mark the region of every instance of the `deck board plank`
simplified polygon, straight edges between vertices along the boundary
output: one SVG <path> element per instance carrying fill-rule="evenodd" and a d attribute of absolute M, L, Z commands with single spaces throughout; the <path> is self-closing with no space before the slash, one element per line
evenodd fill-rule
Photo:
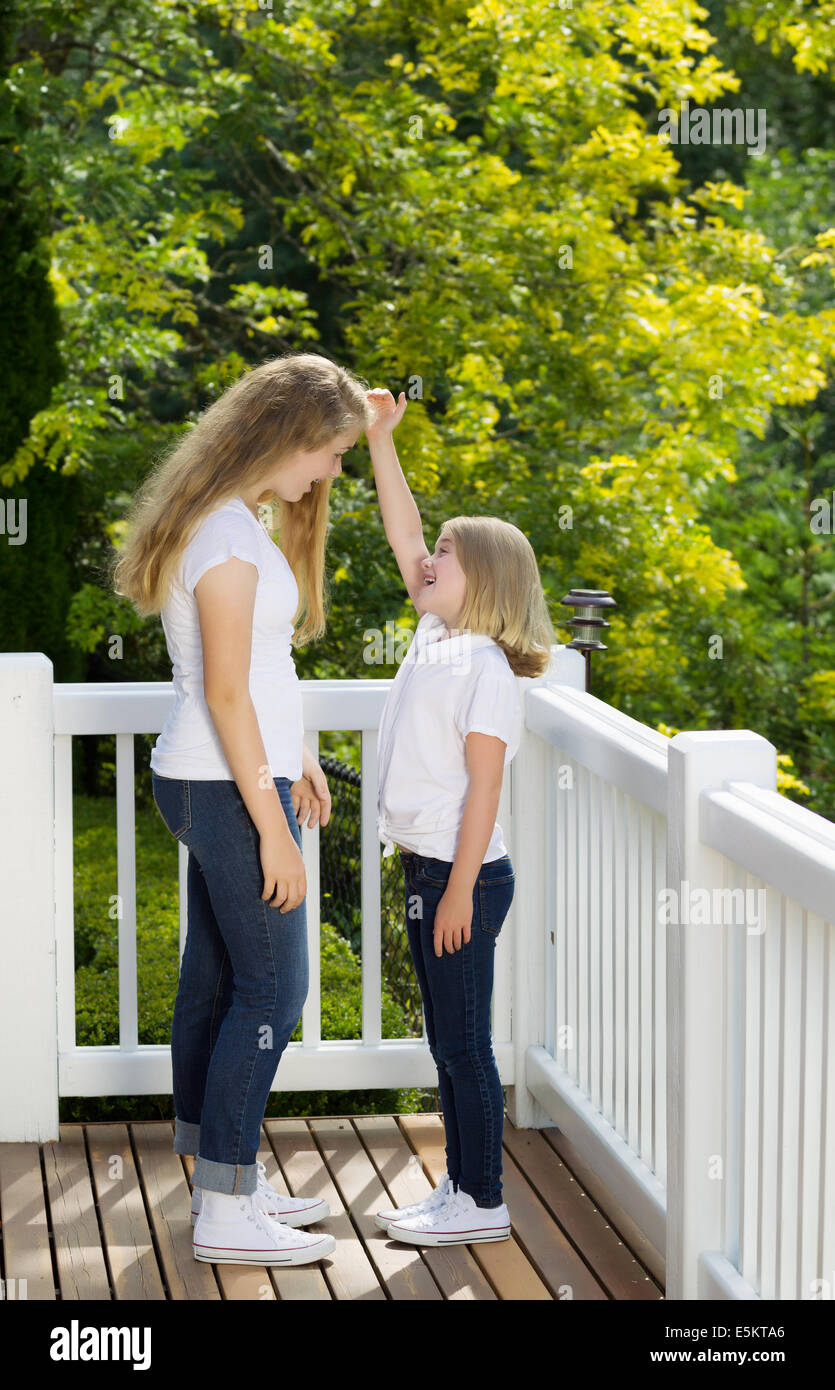
<path fill-rule="evenodd" d="M 49 1226 L 38 1142 L 20 1142 L 16 1143 L 0 1143 L 0 1224 L 2 1228 L 5 1274 L 5 1297 L 10 1300 L 19 1298 L 31 1301 L 51 1301 L 57 1298 L 49 1237 Z"/>
<path fill-rule="evenodd" d="M 335 1236 L 336 1247 L 332 1254 L 319 1262 L 334 1299 L 363 1301 L 386 1300 L 386 1294 L 379 1281 L 375 1270 L 345 1210 L 336 1188 L 305 1120 L 301 1119 L 265 1119 L 264 1127 L 277 1157 L 290 1192 L 293 1196 L 316 1196 L 329 1202 L 331 1214 L 318 1228 Z"/>
<path fill-rule="evenodd" d="M 585 1161 L 579 1151 L 558 1127 L 548 1127 L 540 1131 L 550 1148 L 569 1169 L 577 1181 L 617 1230 L 640 1263 L 648 1270 L 661 1290 L 665 1288 L 666 1277 L 665 1260 L 655 1247 L 601 1180 Z"/>
<path fill-rule="evenodd" d="M 634 1300 L 656 1300 L 663 1297 L 661 1290 L 564 1164 L 553 1160 L 557 1156 L 540 1131 L 516 1129 L 508 1122 L 505 1127 L 505 1146 L 543 1203 L 571 1241 L 581 1250 L 612 1298 Z"/>
<path fill-rule="evenodd" d="M 165 1290 L 161 1279 L 132 1150 L 127 1124 L 92 1123 L 85 1126 L 92 1179 L 116 1300 L 165 1301 Z"/>
<path fill-rule="evenodd" d="M 435 1185 L 424 1172 L 420 1157 L 409 1144 L 393 1116 L 356 1117 L 355 1123 L 369 1154 L 396 1206 L 404 1206 L 429 1195 Z M 466 1246 L 447 1247 L 420 1247 L 424 1260 L 446 1300 L 495 1300 L 497 1295 Z"/>
<path fill-rule="evenodd" d="M 418 1249 L 391 1241 L 387 1234 L 376 1226 L 374 1215 L 377 1210 L 391 1206 L 391 1201 L 349 1118 L 324 1118 L 310 1121 L 310 1127 L 367 1252 L 392 1300 L 403 1299 L 442 1300 L 442 1295 Z"/>
<path fill-rule="evenodd" d="M 505 1301 L 552 1301 L 553 1295 L 530 1263 L 512 1231 L 510 1239 L 499 1242 L 476 1243 L 467 1247 L 501 1300 Z M 401 1125 L 430 1171 L 432 1181 L 436 1186 L 446 1171 L 445 1133 L 441 1116 L 427 1115 L 400 1116 Z"/>
<path fill-rule="evenodd" d="M 59 1124 L 59 1142 L 42 1145 L 61 1300 L 103 1301 L 112 1298 L 86 1155 L 84 1131 L 81 1125 Z"/>
<path fill-rule="evenodd" d="M 312 1229 L 332 1232 L 338 1241 L 334 1255 L 313 1265 L 289 1268 L 208 1264 L 194 1260 L 190 1183 L 195 1157 L 173 1154 L 173 1122 L 62 1123 L 58 1143 L 0 1144 L 0 1221 L 6 1279 L 28 1280 L 23 1296 L 31 1299 L 240 1301 L 421 1300 L 608 1299 L 655 1302 L 665 1295 L 647 1255 L 648 1241 L 623 1228 L 607 1192 L 558 1129 L 524 1131 L 504 1122 L 503 1183 L 513 1229 L 510 1241 L 442 1248 L 405 1245 L 378 1231 L 372 1216 L 381 1205 L 403 1206 L 429 1194 L 446 1169 L 443 1123 L 439 1114 L 312 1117 L 264 1120 L 258 1156 L 278 1192 L 325 1197 L 333 1215 Z M 6 1297 L 18 1296 L 10 1284 Z"/>
<path fill-rule="evenodd" d="M 607 1300 L 607 1292 L 530 1186 L 509 1152 L 505 1150 L 503 1162 L 503 1181 L 513 1229 L 526 1254 L 556 1299 Z"/>
<path fill-rule="evenodd" d="M 151 1218 L 162 1277 L 167 1287 L 168 1298 L 174 1300 L 220 1300 L 221 1296 L 213 1266 L 194 1260 L 190 1217 L 191 1196 L 180 1155 L 173 1153 L 173 1125 L 167 1122 L 131 1122 L 130 1126 L 138 1162 L 139 1175 Z"/>
<path fill-rule="evenodd" d="M 332 1301 L 332 1295 L 325 1279 L 321 1261 L 306 1265 L 284 1268 L 279 1266 L 271 1267 L 268 1272 L 281 1301 Z M 262 1125 L 261 1138 L 258 1159 L 265 1164 L 267 1181 L 284 1196 L 299 1195 L 291 1193 L 274 1153 L 265 1130 Z M 311 1233 L 330 1233 L 328 1219 L 302 1229 Z"/>

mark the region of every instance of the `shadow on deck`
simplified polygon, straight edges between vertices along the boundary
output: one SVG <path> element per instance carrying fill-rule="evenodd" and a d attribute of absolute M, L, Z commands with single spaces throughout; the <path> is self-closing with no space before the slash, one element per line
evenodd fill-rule
<path fill-rule="evenodd" d="M 317 1227 L 336 1236 L 336 1250 L 318 1264 L 284 1269 L 199 1263 L 193 1259 L 189 1180 L 194 1159 L 172 1153 L 172 1122 L 63 1123 L 59 1143 L 0 1143 L 0 1207 L 5 1297 L 35 1300 L 549 1300 L 663 1300 L 663 1273 L 655 1252 L 558 1129 L 518 1130 L 504 1120 L 503 1195 L 510 1212 L 513 1233 L 509 1241 L 445 1248 L 419 1248 L 397 1243 L 376 1228 L 372 1216 L 379 1207 L 406 1204 L 425 1196 L 445 1172 L 444 1131 L 438 1114 L 264 1120 L 260 1155 L 270 1181 L 285 1193 L 326 1198 L 333 1214 Z"/>

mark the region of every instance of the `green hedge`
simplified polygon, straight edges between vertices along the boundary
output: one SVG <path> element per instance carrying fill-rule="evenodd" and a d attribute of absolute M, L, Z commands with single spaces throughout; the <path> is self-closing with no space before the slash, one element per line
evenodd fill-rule
<path fill-rule="evenodd" d="M 78 1046 L 118 1043 L 118 910 L 116 868 L 115 802 L 107 797 L 74 797 L 76 988 L 76 1031 Z M 155 809 L 136 808 L 138 1031 L 139 1044 L 168 1044 L 178 981 L 177 847 Z M 323 1039 L 359 1039 L 362 1034 L 361 960 L 330 923 L 321 923 L 321 994 Z M 400 1113 L 437 1108 L 434 1090 L 373 1090 L 344 1092 L 273 1092 L 267 1104 L 266 1117 L 366 1113 Z M 60 1120 L 174 1118 L 171 1095 L 123 1097 L 63 1097 L 60 1103 Z M 412 1035 L 403 1010 L 384 988 L 382 994 L 382 1034 L 385 1039 Z M 301 1040 L 300 1023 L 292 1039 Z"/>

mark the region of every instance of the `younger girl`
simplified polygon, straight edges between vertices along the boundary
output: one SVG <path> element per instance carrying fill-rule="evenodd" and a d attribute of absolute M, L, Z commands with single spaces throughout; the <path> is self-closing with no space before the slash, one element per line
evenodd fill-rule
<path fill-rule="evenodd" d="M 389 855 L 397 846 L 405 876 L 407 933 L 422 997 L 429 1046 L 436 1065 L 446 1138 L 447 1172 L 435 1192 L 422 1203 L 377 1212 L 377 1225 L 398 1240 L 427 1246 L 508 1239 L 511 1219 L 501 1196 L 503 1095 L 491 1045 L 490 1014 L 496 941 L 514 894 L 514 870 L 496 818 L 504 770 L 518 749 L 522 724 L 521 677 L 537 677 L 548 667 L 554 634 L 532 547 L 520 529 L 495 517 L 456 517 L 445 523 L 432 556 L 424 543 L 420 516 L 398 462 L 391 434 L 407 407 L 403 392 L 397 405 L 389 391 L 367 392 L 376 414 L 366 431 L 386 535 L 420 619 L 411 645 L 392 683 L 379 727 L 378 831 Z"/>
<path fill-rule="evenodd" d="M 362 386 L 348 372 L 316 354 L 289 354 L 252 369 L 215 401 L 143 485 L 132 513 L 130 534 L 114 569 L 114 582 L 144 616 L 160 612 L 173 671 L 175 701 L 151 755 L 154 800 L 170 833 L 188 847 L 188 927 L 174 1012 L 171 1043 L 176 1154 L 194 1154 L 193 1254 L 200 1261 L 266 1265 L 301 1264 L 321 1259 L 335 1248 L 333 1236 L 297 1229 L 330 1215 L 325 1201 L 286 1197 L 273 1188 L 258 1157 L 262 1119 L 281 1055 L 300 1017 L 308 988 L 306 887 L 299 825 L 328 824 L 330 801 L 323 771 L 303 743 L 302 701 L 291 651 L 324 632 L 323 579 L 330 482 L 371 416 Z M 259 518 L 258 503 L 279 499 L 281 550 Z"/>

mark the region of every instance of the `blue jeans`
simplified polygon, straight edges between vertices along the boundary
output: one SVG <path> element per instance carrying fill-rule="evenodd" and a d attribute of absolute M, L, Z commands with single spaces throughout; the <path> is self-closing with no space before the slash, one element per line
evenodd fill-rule
<path fill-rule="evenodd" d="M 441 957 L 435 956 L 433 940 L 435 912 L 448 884 L 453 863 L 399 850 L 405 877 L 407 933 L 422 997 L 428 1044 L 438 1071 L 438 1085 L 446 1135 L 447 1172 L 452 1182 L 484 1208 L 501 1206 L 502 1139 L 504 1112 L 503 1093 L 493 1053 L 490 1031 L 490 1015 L 496 942 L 514 894 L 515 876 L 508 854 L 482 865 L 474 886 L 470 941 L 451 954 L 444 948 Z"/>
<path fill-rule="evenodd" d="M 308 990 L 306 902 L 284 914 L 262 897 L 264 877 L 260 861 L 260 836 L 234 780 L 187 780 L 162 777 L 152 770 L 153 799 L 170 833 L 188 847 L 188 926 L 173 1017 L 171 1040 L 175 1118 L 174 1152 L 196 1155 L 192 1185 L 229 1194 L 249 1195 L 256 1190 L 261 1125 L 278 1062 L 300 1018 Z M 288 777 L 273 779 L 294 838 L 301 849 L 301 832 L 293 808 Z"/>

